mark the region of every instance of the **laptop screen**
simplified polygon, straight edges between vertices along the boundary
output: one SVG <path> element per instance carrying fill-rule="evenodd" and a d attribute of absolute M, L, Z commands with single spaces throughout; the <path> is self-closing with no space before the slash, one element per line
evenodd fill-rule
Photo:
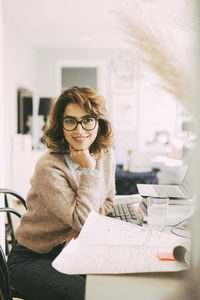
<path fill-rule="evenodd" d="M 194 190 L 192 182 L 193 182 L 192 180 L 193 174 L 192 169 L 193 169 L 190 165 L 187 170 L 183 180 L 182 185 L 188 194 L 189 198 L 191 198 L 194 194 Z"/>

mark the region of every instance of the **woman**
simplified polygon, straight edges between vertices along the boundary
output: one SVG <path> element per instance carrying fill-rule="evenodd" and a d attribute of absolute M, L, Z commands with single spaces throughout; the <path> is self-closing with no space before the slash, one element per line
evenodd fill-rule
<path fill-rule="evenodd" d="M 112 149 L 113 141 L 111 126 L 107 116 L 104 99 L 90 88 L 83 88 L 73 87 L 64 91 L 55 102 L 50 112 L 50 121 L 44 132 L 44 140 L 49 150 L 38 160 L 31 182 L 31 188 L 27 197 L 27 210 L 21 219 L 20 224 L 15 233 L 17 242 L 11 251 L 8 258 L 8 264 L 13 287 L 24 295 L 39 300 L 52 299 L 57 300 L 84 299 L 85 276 L 77 275 L 68 275 L 60 273 L 51 266 L 52 261 L 60 252 L 66 243 L 72 236 L 76 237 L 80 231 L 89 213 L 93 210 L 98 213 L 107 215 L 111 212 L 115 193 L 115 162 Z"/>

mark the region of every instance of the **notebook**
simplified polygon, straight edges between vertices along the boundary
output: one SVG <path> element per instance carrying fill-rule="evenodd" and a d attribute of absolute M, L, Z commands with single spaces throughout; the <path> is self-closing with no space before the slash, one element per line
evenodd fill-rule
<path fill-rule="evenodd" d="M 171 199 L 187 199 L 191 197 L 190 181 L 189 179 L 190 175 L 189 176 L 189 171 L 187 171 L 183 180 L 182 185 L 172 185 L 152 184 L 137 184 L 138 191 L 141 196 L 144 197 L 152 196 L 155 197 L 168 197 Z"/>

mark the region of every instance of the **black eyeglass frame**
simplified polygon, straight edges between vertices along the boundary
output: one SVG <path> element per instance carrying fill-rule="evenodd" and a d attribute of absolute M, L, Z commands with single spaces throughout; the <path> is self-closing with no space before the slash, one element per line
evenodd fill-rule
<path fill-rule="evenodd" d="M 69 117 L 62 118 L 62 125 L 64 130 L 69 131 L 74 131 L 78 126 L 78 124 L 80 124 L 84 130 L 89 131 L 91 131 L 95 129 L 97 124 L 97 122 L 99 119 L 99 118 L 91 116 L 92 117 L 86 117 L 79 121 L 74 118 L 69 118 L 69 119 L 73 119 L 76 123 L 76 125 L 73 129 L 69 129 L 71 130 L 65 128 L 63 122 L 66 118 L 67 120 L 68 118 Z M 92 129 L 88 129 L 84 128 L 83 124 L 81 123 L 86 119 L 87 119 L 90 118 L 95 119 L 95 124 L 93 128 Z"/>

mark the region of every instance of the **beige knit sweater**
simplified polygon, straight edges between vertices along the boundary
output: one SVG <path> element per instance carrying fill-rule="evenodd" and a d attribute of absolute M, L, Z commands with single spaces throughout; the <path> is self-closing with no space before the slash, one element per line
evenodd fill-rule
<path fill-rule="evenodd" d="M 45 253 L 49 251 L 57 245 L 65 241 L 71 228 L 80 231 L 90 211 L 93 210 L 98 213 L 107 215 L 112 210 L 115 192 L 115 163 L 113 150 L 105 155 L 101 160 L 96 162 L 96 168 L 98 171 L 98 176 L 94 176 L 90 174 L 81 173 L 78 187 L 72 173 L 65 161 L 64 155 L 58 154 L 50 154 L 49 151 L 40 158 L 36 166 L 33 177 L 31 179 L 31 188 L 27 197 L 27 210 L 22 217 L 20 224 L 15 233 L 18 243 L 38 253 Z"/>

